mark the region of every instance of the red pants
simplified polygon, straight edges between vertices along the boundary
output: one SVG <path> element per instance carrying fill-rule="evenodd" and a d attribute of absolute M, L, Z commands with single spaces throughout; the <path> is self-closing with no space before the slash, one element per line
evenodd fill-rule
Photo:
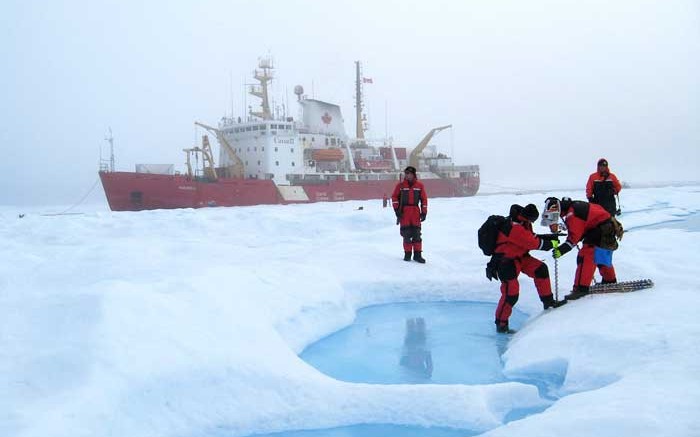
<path fill-rule="evenodd" d="M 416 206 L 404 206 L 400 221 L 400 234 L 403 238 L 403 247 L 405 252 L 409 252 L 413 251 L 418 252 L 422 251 L 421 225 L 420 216 L 420 209 Z"/>
<path fill-rule="evenodd" d="M 595 246 L 590 244 L 583 244 L 583 247 L 579 251 L 577 258 L 577 266 L 574 284 L 575 287 L 590 287 L 593 279 L 596 267 L 594 259 Z M 604 282 L 616 282 L 616 273 L 613 265 L 609 266 L 597 265 L 598 269 Z"/>
<path fill-rule="evenodd" d="M 501 282 L 501 296 L 496 310 L 495 317 L 497 325 L 503 325 L 507 324 L 513 308 L 519 297 L 519 283 L 517 278 L 521 272 L 534 279 L 536 289 L 541 300 L 546 297 L 552 295 L 550 279 L 547 266 L 541 261 L 527 254 L 519 259 L 503 258 L 498 266 L 498 275 Z"/>

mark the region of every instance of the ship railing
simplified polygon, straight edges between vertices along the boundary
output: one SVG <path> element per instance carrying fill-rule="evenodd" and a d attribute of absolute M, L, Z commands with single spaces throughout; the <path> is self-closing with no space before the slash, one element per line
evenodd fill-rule
<path fill-rule="evenodd" d="M 454 165 L 456 166 L 452 166 L 448 167 L 449 169 L 462 172 L 478 172 L 479 170 L 479 165 Z"/>

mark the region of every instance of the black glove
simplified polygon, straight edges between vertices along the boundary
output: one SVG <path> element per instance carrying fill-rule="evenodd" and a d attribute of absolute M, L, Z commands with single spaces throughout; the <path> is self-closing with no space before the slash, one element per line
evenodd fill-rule
<path fill-rule="evenodd" d="M 401 218 L 401 214 L 399 210 L 400 209 L 396 209 L 394 210 L 395 212 L 396 218 L 399 219 Z"/>
<path fill-rule="evenodd" d="M 500 258 L 494 255 L 488 263 L 487 263 L 485 271 L 486 271 L 486 276 L 490 281 L 494 279 L 498 280 L 498 267 Z"/>
<path fill-rule="evenodd" d="M 553 233 L 549 234 L 539 234 L 535 235 L 540 239 L 540 245 L 537 250 L 541 250 L 546 251 L 552 250 L 555 246 L 555 241 L 558 247 L 558 235 Z"/>
<path fill-rule="evenodd" d="M 541 240 L 540 245 L 538 249 L 536 250 L 540 250 L 547 251 L 552 250 L 554 247 L 553 242 L 556 240 L 542 239 Z"/>
<path fill-rule="evenodd" d="M 489 281 L 492 281 L 494 279 L 498 280 L 497 273 L 497 271 L 495 270 L 490 269 L 488 265 L 487 266 L 485 270 L 487 279 L 489 279 Z"/>
<path fill-rule="evenodd" d="M 426 220 L 427 213 L 421 213 L 420 216 L 420 221 L 422 222 Z"/>

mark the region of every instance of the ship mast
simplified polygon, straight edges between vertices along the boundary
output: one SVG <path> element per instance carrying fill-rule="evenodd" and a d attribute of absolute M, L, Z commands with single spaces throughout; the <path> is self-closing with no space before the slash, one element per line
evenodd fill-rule
<path fill-rule="evenodd" d="M 361 75 L 361 65 L 360 61 L 355 61 L 356 69 L 356 93 L 355 98 L 356 120 L 356 137 L 359 142 L 363 143 L 365 138 L 364 133 L 366 129 L 366 117 L 363 113 L 364 106 L 363 105 L 363 79 Z"/>
<path fill-rule="evenodd" d="M 111 127 L 109 127 L 109 135 L 105 136 L 104 140 L 109 143 L 110 149 L 110 158 L 106 163 L 101 157 L 101 151 L 100 154 L 100 170 L 105 171 L 114 172 L 115 163 L 114 152 L 114 141 L 112 133 Z"/>
<path fill-rule="evenodd" d="M 273 69 L 274 69 L 271 58 L 263 58 L 259 60 L 258 69 L 254 70 L 254 78 L 260 82 L 260 85 L 251 85 L 249 91 L 251 95 L 258 97 L 262 99 L 261 106 L 262 111 L 256 112 L 251 111 L 250 114 L 264 120 L 272 120 L 272 115 L 270 109 L 268 89 L 268 84 L 273 78 Z"/>

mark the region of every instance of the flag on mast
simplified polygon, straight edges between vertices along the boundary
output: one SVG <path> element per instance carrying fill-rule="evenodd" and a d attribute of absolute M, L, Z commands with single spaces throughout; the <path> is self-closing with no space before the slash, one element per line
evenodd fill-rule
<path fill-rule="evenodd" d="M 363 77 L 362 79 L 363 83 L 366 83 L 373 84 L 373 79 L 371 78 Z"/>

